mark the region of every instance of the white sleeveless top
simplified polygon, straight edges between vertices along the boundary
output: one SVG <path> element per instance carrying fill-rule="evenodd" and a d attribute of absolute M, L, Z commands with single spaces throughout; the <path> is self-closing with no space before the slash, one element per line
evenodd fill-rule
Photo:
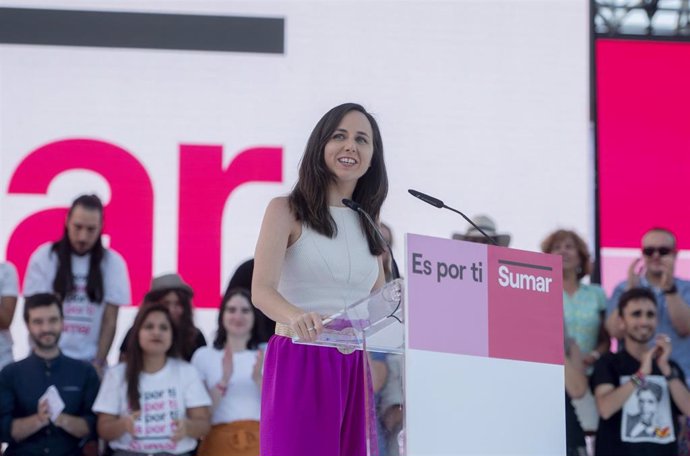
<path fill-rule="evenodd" d="M 301 235 L 297 241 L 287 249 L 278 290 L 287 301 L 306 311 L 328 316 L 340 311 L 347 305 L 369 295 L 377 279 L 379 271 L 377 258 L 370 253 L 366 237 L 361 227 L 358 214 L 346 207 L 329 207 L 338 228 L 336 236 L 332 239 L 318 233 L 303 224 Z"/>

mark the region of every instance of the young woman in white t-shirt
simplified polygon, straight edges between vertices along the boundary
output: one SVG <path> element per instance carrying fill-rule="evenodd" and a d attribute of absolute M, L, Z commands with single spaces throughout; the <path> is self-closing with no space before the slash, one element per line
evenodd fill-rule
<path fill-rule="evenodd" d="M 213 401 L 212 428 L 199 447 L 198 456 L 259 456 L 259 446 L 260 393 L 262 378 L 263 352 L 257 349 L 259 337 L 256 321 L 256 310 L 252 304 L 248 290 L 238 288 L 228 292 L 227 298 L 223 300 L 219 314 L 217 334 L 212 347 L 202 347 L 195 352 L 192 358 L 192 363 L 199 371 Z"/>
<path fill-rule="evenodd" d="M 188 455 L 195 449 L 198 439 L 204 436 L 210 428 L 210 398 L 195 368 L 177 357 L 178 351 L 176 329 L 166 306 L 158 304 L 149 304 L 141 307 L 133 325 L 132 337 L 129 342 L 127 362 L 118 365 L 107 372 L 93 407 L 98 414 L 98 435 L 109 443 L 115 456 L 152 455 Z"/>

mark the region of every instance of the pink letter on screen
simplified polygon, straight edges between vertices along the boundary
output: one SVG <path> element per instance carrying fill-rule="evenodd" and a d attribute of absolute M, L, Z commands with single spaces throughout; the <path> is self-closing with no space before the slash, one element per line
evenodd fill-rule
<path fill-rule="evenodd" d="M 103 232 L 111 237 L 110 247 L 122 255 L 127 263 L 132 289 L 133 302 L 138 302 L 148 288 L 152 270 L 153 222 L 153 189 L 147 173 L 141 163 L 125 149 L 103 141 L 88 139 L 73 139 L 53 142 L 34 150 L 21 162 L 10 179 L 8 194 L 45 194 L 52 181 L 63 172 L 78 169 L 90 170 L 99 174 L 108 182 L 111 190 L 111 200 L 105 207 Z M 56 240 L 62 236 L 67 208 L 54 208 L 35 213 L 22 221 L 11 234 L 8 244 L 7 256 L 17 267 L 22 284 L 29 257 L 43 243 Z"/>
<path fill-rule="evenodd" d="M 282 182 L 282 147 L 260 147 L 248 149 L 239 153 L 224 170 L 222 164 L 223 146 L 191 145 L 180 145 L 180 187 L 179 211 L 178 271 L 195 291 L 195 306 L 200 307 L 217 307 L 220 299 L 221 245 L 222 218 L 225 204 L 232 192 L 244 183 L 255 182 Z"/>

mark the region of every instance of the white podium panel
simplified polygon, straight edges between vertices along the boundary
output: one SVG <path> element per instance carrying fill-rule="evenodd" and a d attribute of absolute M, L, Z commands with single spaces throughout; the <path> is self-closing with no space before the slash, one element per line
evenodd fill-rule
<path fill-rule="evenodd" d="M 407 329 L 405 368 L 407 456 L 481 455 L 565 455 L 565 403 L 563 354 L 562 257 L 480 244 L 407 234 L 407 307 L 405 312 Z"/>
<path fill-rule="evenodd" d="M 563 366 L 413 350 L 408 350 L 406 360 L 407 382 L 407 454 L 414 456 L 505 455 L 537 455 L 552 456 L 565 454 L 565 432 Z"/>

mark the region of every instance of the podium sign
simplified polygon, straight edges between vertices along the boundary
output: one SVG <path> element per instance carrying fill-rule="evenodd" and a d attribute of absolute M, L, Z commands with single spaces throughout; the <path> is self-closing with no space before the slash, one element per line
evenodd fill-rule
<path fill-rule="evenodd" d="M 562 257 L 489 245 L 409 234 L 406 238 L 407 268 L 407 337 L 405 357 L 406 415 L 407 454 L 411 456 L 506 454 L 543 455 L 565 454 L 563 352 Z"/>

